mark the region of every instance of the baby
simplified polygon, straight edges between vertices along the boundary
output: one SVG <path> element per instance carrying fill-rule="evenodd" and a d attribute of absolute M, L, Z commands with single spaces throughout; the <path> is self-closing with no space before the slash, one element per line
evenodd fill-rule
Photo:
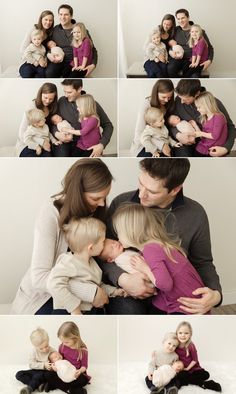
<path fill-rule="evenodd" d="M 71 132 L 69 131 L 74 130 L 74 129 L 68 121 L 64 120 L 63 120 L 61 116 L 57 114 L 55 114 L 51 116 L 51 120 L 52 124 L 56 126 L 58 131 L 61 132 L 63 132 L 69 136 L 71 136 L 71 140 L 73 137 L 73 136 Z"/>
<path fill-rule="evenodd" d="M 195 121 L 189 120 L 191 121 L 181 120 L 179 116 L 175 115 L 170 115 L 167 121 L 167 123 L 171 126 L 176 127 L 179 132 L 187 134 L 191 134 L 194 133 L 194 136 L 197 130 L 195 126 Z"/>
<path fill-rule="evenodd" d="M 51 152 L 50 141 L 54 144 L 59 146 L 60 142 L 54 138 L 54 136 L 49 132 L 49 128 L 46 122 L 45 115 L 43 111 L 39 109 L 35 108 L 26 112 L 26 116 L 29 124 L 27 128 L 24 133 L 23 140 L 29 149 L 35 150 L 37 155 L 41 155 L 42 151 L 45 150 Z"/>
<path fill-rule="evenodd" d="M 155 387 L 160 388 L 168 384 L 176 375 L 176 374 L 184 369 L 184 365 L 182 361 L 178 360 L 174 361 L 172 365 L 166 364 L 163 365 L 158 367 L 153 373 L 152 382 Z"/>
<path fill-rule="evenodd" d="M 164 124 L 164 115 L 162 111 L 158 108 L 153 107 L 149 107 L 145 114 L 145 120 L 147 124 L 144 130 L 141 135 L 140 140 L 141 143 L 144 147 L 146 152 L 152 153 L 153 157 L 159 157 L 161 151 L 164 156 L 171 156 L 170 144 L 173 147 L 181 147 L 180 143 L 175 141 L 169 136 L 169 132 L 167 128 Z"/>
<path fill-rule="evenodd" d="M 168 44 L 172 49 L 169 50 L 169 55 L 173 58 L 178 59 L 182 59 L 184 55 L 184 48 L 183 50 L 182 46 L 178 45 L 176 41 L 174 40 L 170 40 Z"/>
<path fill-rule="evenodd" d="M 50 40 L 47 44 L 48 49 L 51 51 L 47 53 L 47 58 L 53 63 L 61 63 L 64 59 L 65 54 L 62 48 L 58 47 L 54 41 Z"/>
<path fill-rule="evenodd" d="M 76 379 L 75 375 L 76 371 L 76 367 L 73 365 L 67 360 L 63 360 L 62 356 L 59 352 L 55 351 L 54 351 L 50 353 L 48 358 L 54 371 L 57 372 L 58 377 L 65 383 L 69 383 Z"/>

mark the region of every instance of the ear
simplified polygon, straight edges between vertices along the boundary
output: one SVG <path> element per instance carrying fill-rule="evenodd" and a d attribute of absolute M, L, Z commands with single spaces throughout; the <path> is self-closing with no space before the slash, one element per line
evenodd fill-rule
<path fill-rule="evenodd" d="M 93 251 L 93 247 L 94 245 L 92 243 L 88 245 L 87 248 L 89 253 Z"/>
<path fill-rule="evenodd" d="M 114 259 L 110 258 L 109 257 L 106 261 L 109 263 L 115 262 L 114 261 Z"/>
<path fill-rule="evenodd" d="M 183 185 L 178 185 L 180 186 L 177 186 L 171 190 L 170 195 L 171 193 L 172 197 L 174 197 L 178 194 L 181 189 L 182 189 Z"/>

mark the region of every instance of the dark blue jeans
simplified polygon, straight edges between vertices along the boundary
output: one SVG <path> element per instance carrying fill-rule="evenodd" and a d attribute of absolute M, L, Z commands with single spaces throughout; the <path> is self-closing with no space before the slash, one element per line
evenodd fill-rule
<path fill-rule="evenodd" d="M 40 385 L 41 384 L 46 382 L 45 377 L 45 371 L 43 370 L 36 370 L 32 369 L 30 370 L 22 370 L 17 372 L 15 376 L 17 380 L 18 380 L 26 385 L 31 387 L 33 391 L 37 389 Z"/>
<path fill-rule="evenodd" d="M 24 78 L 45 78 L 45 68 L 44 68 L 40 66 L 35 66 L 29 63 L 25 63 L 21 65 L 19 71 L 21 77 Z"/>
<path fill-rule="evenodd" d="M 147 73 L 149 79 L 150 78 L 160 78 L 167 77 L 167 64 L 164 63 L 159 61 L 160 62 L 156 62 L 151 60 L 147 60 L 144 64 L 144 68 Z"/>
<path fill-rule="evenodd" d="M 20 157 L 52 157 L 52 153 L 50 152 L 44 151 L 46 150 L 42 150 L 42 153 L 39 155 L 37 155 L 35 150 L 31 149 L 30 149 L 27 147 L 25 147 L 20 154 Z"/>
<path fill-rule="evenodd" d="M 53 309 L 53 299 L 51 298 L 34 314 L 37 315 L 55 315 L 53 314 L 60 315 L 69 315 L 69 313 L 65 310 L 58 309 L 56 310 Z"/>

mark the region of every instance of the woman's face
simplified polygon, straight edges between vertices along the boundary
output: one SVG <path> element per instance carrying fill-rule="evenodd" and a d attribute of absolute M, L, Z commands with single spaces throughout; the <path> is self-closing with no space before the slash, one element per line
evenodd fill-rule
<path fill-rule="evenodd" d="M 174 93 L 174 91 L 169 91 L 171 92 L 161 93 L 159 91 L 158 96 L 158 97 L 160 104 L 165 106 L 171 99 Z"/>
<path fill-rule="evenodd" d="M 173 25 L 172 21 L 170 20 L 164 20 L 162 26 L 165 32 L 168 32 L 172 29 Z"/>
<path fill-rule="evenodd" d="M 47 30 L 52 27 L 53 23 L 54 20 L 53 15 L 49 14 L 45 16 L 42 19 L 42 25 L 45 30 Z"/>
<path fill-rule="evenodd" d="M 110 191 L 111 187 L 111 185 L 109 185 L 109 186 L 101 191 L 97 192 L 85 192 L 84 194 L 86 202 L 88 203 L 92 212 L 94 212 L 99 206 L 101 207 L 105 206 L 106 202 L 106 198 Z"/>
<path fill-rule="evenodd" d="M 42 93 L 42 102 L 44 107 L 48 107 L 55 99 L 55 97 L 56 93 Z"/>

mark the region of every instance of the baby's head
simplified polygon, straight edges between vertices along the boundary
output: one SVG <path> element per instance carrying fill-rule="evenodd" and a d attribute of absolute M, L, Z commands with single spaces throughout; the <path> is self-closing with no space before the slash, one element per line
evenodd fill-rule
<path fill-rule="evenodd" d="M 167 121 L 170 126 L 176 127 L 179 122 L 181 121 L 180 117 L 179 117 L 176 115 L 170 115 Z"/>
<path fill-rule="evenodd" d="M 103 249 L 100 255 L 99 256 L 100 259 L 106 262 L 114 262 L 117 257 L 122 253 L 124 249 L 122 245 L 119 241 L 107 238 L 105 240 Z"/>
<path fill-rule="evenodd" d="M 163 350 L 167 353 L 173 353 L 177 347 L 178 347 L 179 343 L 177 336 L 175 333 L 169 332 L 171 333 L 167 333 L 164 338 L 162 343 L 163 345 Z"/>
<path fill-rule="evenodd" d="M 63 230 L 70 249 L 75 253 L 80 253 L 86 249 L 89 253 L 90 256 L 98 256 L 102 252 L 104 244 L 105 238 L 106 227 L 104 223 L 96 218 L 90 217 L 84 217 L 86 218 L 75 219 L 71 219 L 69 223 L 63 226 Z"/>
<path fill-rule="evenodd" d="M 59 61 L 57 62 L 62 62 L 62 61 L 64 58 L 65 54 L 63 50 L 61 50 L 63 49 L 57 46 L 53 46 L 51 49 L 51 54 L 55 60 Z"/>
<path fill-rule="evenodd" d="M 157 45 L 161 42 L 161 38 L 159 30 L 154 30 L 151 35 L 151 42 L 156 45 Z"/>
<path fill-rule="evenodd" d="M 57 114 L 55 114 L 51 116 L 51 120 L 52 124 L 56 125 L 62 121 L 63 120 L 61 116 Z"/>
<path fill-rule="evenodd" d="M 49 351 L 49 337 L 47 333 L 44 329 L 40 328 L 38 328 L 32 332 L 30 336 L 30 340 L 32 344 L 36 349 L 42 353 L 48 353 Z"/>
<path fill-rule="evenodd" d="M 162 127 L 164 124 L 164 115 L 161 109 L 153 107 L 149 107 L 146 111 L 146 112 L 144 117 L 147 124 L 153 127 L 157 127 L 155 128 Z"/>
<path fill-rule="evenodd" d="M 51 363 L 55 363 L 56 361 L 61 360 L 63 359 L 62 355 L 58 352 L 56 351 L 54 351 L 49 354 L 48 359 Z"/>
<path fill-rule="evenodd" d="M 48 50 L 49 49 L 53 49 L 51 48 L 56 47 L 56 45 L 55 41 L 51 40 L 50 39 L 47 43 Z"/>
<path fill-rule="evenodd" d="M 43 31 L 39 29 L 36 29 L 31 32 L 31 42 L 37 47 L 39 47 L 41 44 L 43 40 Z"/>
<path fill-rule="evenodd" d="M 177 373 L 183 370 L 184 369 L 184 365 L 182 361 L 178 360 L 176 361 L 172 364 L 172 367 L 175 371 Z"/>
<path fill-rule="evenodd" d="M 168 45 L 171 47 L 175 46 L 176 44 L 177 46 L 177 42 L 173 39 L 171 39 L 170 41 L 169 39 Z"/>
<path fill-rule="evenodd" d="M 35 127 L 39 127 L 39 128 L 44 126 L 46 121 L 44 112 L 42 110 L 35 108 L 33 108 L 26 112 L 26 115 L 29 125 L 31 125 Z"/>

